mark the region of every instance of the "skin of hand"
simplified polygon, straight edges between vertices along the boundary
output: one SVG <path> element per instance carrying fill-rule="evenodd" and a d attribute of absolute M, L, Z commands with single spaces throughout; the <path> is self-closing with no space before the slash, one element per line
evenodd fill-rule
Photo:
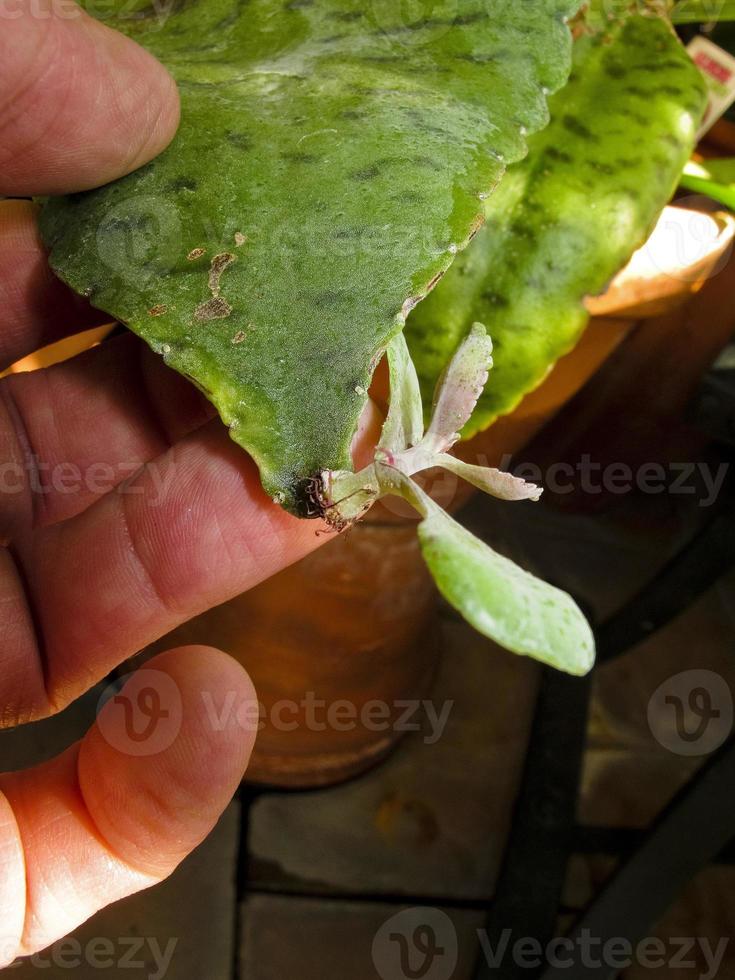
<path fill-rule="evenodd" d="M 0 378 L 0 725 L 7 728 L 42 718 L 63 709 L 120 663 L 179 623 L 252 587 L 323 543 L 315 523 L 296 520 L 274 505 L 262 490 L 254 464 L 231 440 L 202 397 L 131 335 L 122 335 L 54 368 Z M 119 698 L 106 702 L 88 735 L 59 756 L 29 771 L 0 775 L 0 966 L 47 947 L 105 905 L 163 880 L 212 829 L 243 777 L 255 737 L 256 693 L 244 670 L 227 655 L 211 648 L 191 647 L 163 653 L 130 680 Z M 2 0 L 0 24 L 0 195 L 18 198 L 90 189 L 131 171 L 164 150 L 176 132 L 180 108 L 175 84 L 164 68 L 136 44 L 62 0 Z M 37 207 L 28 200 L 0 200 L 0 370 L 39 347 L 101 320 L 51 275 L 36 227 Z M 102 464 L 117 475 L 110 487 L 89 478 L 71 492 L 47 476 L 70 464 L 83 475 Z M 161 709 L 156 751 L 138 752 L 128 736 L 150 721 L 151 684 Z M 365 465 L 379 425 L 378 413 L 366 414 L 354 447 L 356 465 Z M 214 725 L 206 707 L 227 701 L 233 706 L 224 724 Z"/>

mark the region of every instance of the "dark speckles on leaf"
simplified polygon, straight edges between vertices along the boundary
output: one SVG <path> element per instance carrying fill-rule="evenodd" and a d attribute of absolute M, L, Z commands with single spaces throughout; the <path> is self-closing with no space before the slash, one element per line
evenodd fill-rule
<path fill-rule="evenodd" d="M 658 86 L 658 91 L 662 94 L 667 95 L 675 99 L 679 98 L 684 95 L 684 91 L 681 87 L 672 85 Z"/>
<path fill-rule="evenodd" d="M 487 11 L 476 11 L 471 13 L 457 15 L 453 17 L 428 17 L 422 18 L 409 24 L 400 25 L 385 31 L 384 33 L 397 34 L 435 28 L 444 29 L 460 28 L 477 24 L 488 19 L 489 15 Z"/>
<path fill-rule="evenodd" d="M 182 176 L 171 181 L 166 185 L 165 190 L 169 192 L 176 193 L 183 191 L 188 191 L 192 192 L 196 191 L 199 185 L 197 180 L 191 177 Z"/>
<path fill-rule="evenodd" d="M 365 227 L 351 227 L 349 228 L 342 228 L 336 229 L 333 233 L 333 237 L 337 240 L 356 240 L 361 238 L 367 233 L 369 229 Z"/>
<path fill-rule="evenodd" d="M 496 309 L 504 309 L 510 306 L 510 300 L 505 296 L 489 289 L 482 294 L 484 300 Z"/>
<path fill-rule="evenodd" d="M 384 169 L 403 166 L 408 162 L 418 167 L 435 172 L 441 172 L 442 168 L 440 163 L 428 155 L 413 155 L 405 158 L 395 157 L 383 157 L 366 167 L 353 172 L 350 177 L 356 180 L 363 181 L 375 179 Z"/>
<path fill-rule="evenodd" d="M 678 138 L 675 134 L 671 133 L 667 133 L 662 136 L 662 141 L 674 149 L 679 149 L 682 145 L 682 140 Z"/>
<path fill-rule="evenodd" d="M 313 300 L 316 306 L 323 308 L 326 307 L 333 307 L 348 302 L 351 294 L 346 290 L 325 290 L 313 295 Z"/>
<path fill-rule="evenodd" d="M 373 165 L 354 171 L 349 175 L 351 179 L 359 182 L 372 180 L 380 174 L 380 167 L 377 165 Z"/>
<path fill-rule="evenodd" d="M 461 53 L 455 56 L 457 61 L 458 60 L 480 65 L 493 63 L 501 60 L 504 56 L 502 52 L 490 54 L 474 53 Z"/>
<path fill-rule="evenodd" d="M 532 228 L 523 220 L 515 220 L 509 225 L 509 229 L 516 237 L 529 241 L 533 241 L 535 238 L 535 234 Z"/>
<path fill-rule="evenodd" d="M 545 149 L 544 154 L 545 157 L 552 161 L 568 164 L 572 164 L 574 162 L 574 158 L 567 152 L 555 146 L 550 146 Z"/>
<path fill-rule="evenodd" d="M 562 119 L 563 127 L 580 139 L 592 141 L 596 138 L 590 129 L 575 116 L 569 114 L 565 114 Z"/>
<path fill-rule="evenodd" d="M 605 67 L 605 71 L 608 76 L 613 79 L 620 79 L 625 77 L 628 72 L 624 66 L 613 62 L 607 64 Z"/>
<path fill-rule="evenodd" d="M 323 158 L 316 154 L 298 151 L 294 151 L 292 152 L 285 152 L 281 154 L 282 159 L 288 163 L 303 164 L 312 164 L 317 163 Z"/>
<path fill-rule="evenodd" d="M 420 204 L 425 202 L 425 196 L 418 192 L 408 190 L 392 194 L 390 198 L 400 204 Z"/>
<path fill-rule="evenodd" d="M 148 229 L 151 225 L 151 215 L 143 213 L 141 214 L 131 214 L 111 217 L 105 224 L 105 231 L 143 231 Z"/>
<path fill-rule="evenodd" d="M 238 149 L 243 150 L 249 150 L 252 145 L 252 138 L 246 133 L 232 131 L 228 131 L 225 135 L 227 142 Z"/>
<path fill-rule="evenodd" d="M 405 60 L 402 56 L 397 54 L 391 55 L 380 55 L 376 54 L 372 55 L 363 56 L 361 60 L 368 63 L 375 64 L 394 64 L 402 62 Z"/>

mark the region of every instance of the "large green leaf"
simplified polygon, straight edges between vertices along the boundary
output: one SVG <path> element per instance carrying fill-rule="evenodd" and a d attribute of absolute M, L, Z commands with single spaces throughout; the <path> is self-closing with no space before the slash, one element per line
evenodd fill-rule
<path fill-rule="evenodd" d="M 308 480 L 325 468 L 349 467 L 349 446 L 376 361 L 413 306 L 465 245 L 479 218 L 481 200 L 525 149 L 525 133 L 537 131 L 548 121 L 545 94 L 562 86 L 569 72 L 571 42 L 566 18 L 578 9 L 580 0 L 412 0 L 411 4 L 388 0 L 181 0 L 162 18 L 153 7 L 116 1 L 126 14 L 108 19 L 162 58 L 174 75 L 182 92 L 183 122 L 175 142 L 161 157 L 139 171 L 100 190 L 50 202 L 41 221 L 55 271 L 73 287 L 142 336 L 173 367 L 193 379 L 212 399 L 236 440 L 256 458 L 266 489 L 298 512 Z"/>
<path fill-rule="evenodd" d="M 587 321 L 582 298 L 601 291 L 645 238 L 672 193 L 690 152 L 705 102 L 705 89 L 699 72 L 667 24 L 659 18 L 636 15 L 608 26 L 603 34 L 584 34 L 576 43 L 571 83 L 551 100 L 551 126 L 532 139 L 528 159 L 512 168 L 487 205 L 487 224 L 433 292 L 408 318 L 407 337 L 426 399 L 454 348 L 476 320 L 485 324 L 495 346 L 492 379 L 463 435 L 473 434 L 516 406 L 522 397 L 542 380 L 555 361 L 575 344 Z"/>

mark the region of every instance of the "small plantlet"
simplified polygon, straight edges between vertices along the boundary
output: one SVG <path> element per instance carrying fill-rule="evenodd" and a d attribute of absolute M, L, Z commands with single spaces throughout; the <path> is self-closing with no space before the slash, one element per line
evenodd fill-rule
<path fill-rule="evenodd" d="M 418 531 L 423 555 L 442 594 L 476 629 L 507 648 L 573 674 L 585 674 L 595 662 L 593 633 L 580 610 L 569 595 L 535 578 L 495 552 L 452 519 L 413 479 L 415 474 L 435 466 L 446 469 L 490 495 L 509 501 L 539 500 L 541 488 L 493 468 L 470 465 L 448 454 L 472 413 L 485 386 L 492 363 L 492 343 L 482 323 L 475 323 L 442 375 L 436 389 L 430 423 L 424 432 L 422 403 L 417 375 L 402 333 L 397 334 L 387 349 L 391 384 L 391 405 L 372 464 L 359 472 L 325 471 L 309 491 L 313 506 L 338 531 L 359 520 L 376 501 L 387 495 L 401 496 L 423 516 Z"/>

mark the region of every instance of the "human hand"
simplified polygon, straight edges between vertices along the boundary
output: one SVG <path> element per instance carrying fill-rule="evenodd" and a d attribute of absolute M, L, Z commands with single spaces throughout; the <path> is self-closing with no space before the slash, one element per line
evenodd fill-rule
<path fill-rule="evenodd" d="M 19 725 L 59 711 L 128 657 L 191 616 L 245 591 L 317 546 L 316 525 L 290 517 L 266 498 L 251 460 L 231 440 L 202 397 L 132 336 L 125 334 L 56 367 L 0 379 L 0 727 Z M 122 717 L 108 702 L 87 737 L 56 758 L 27 772 L 0 775 L 0 966 L 46 947 L 106 904 L 164 879 L 212 828 L 241 780 L 254 740 L 254 726 L 242 727 L 256 696 L 242 667 L 217 650 L 191 647 L 161 655 L 146 665 L 179 693 L 181 713 L 170 712 L 170 745 L 152 754 L 129 754 Z M 64 4 L 62 15 L 51 0 L 18 1 L 0 12 L 0 194 L 15 196 L 79 191 L 109 181 L 148 161 L 172 140 L 180 107 L 174 82 L 156 61 L 132 42 Z M 28 200 L 0 201 L 0 370 L 44 344 L 100 320 L 51 275 L 36 227 L 36 207 Z M 223 728 L 215 731 L 206 714 L 202 691 L 214 702 L 234 705 Z M 124 695 L 139 710 L 142 681 L 133 677 Z"/>

